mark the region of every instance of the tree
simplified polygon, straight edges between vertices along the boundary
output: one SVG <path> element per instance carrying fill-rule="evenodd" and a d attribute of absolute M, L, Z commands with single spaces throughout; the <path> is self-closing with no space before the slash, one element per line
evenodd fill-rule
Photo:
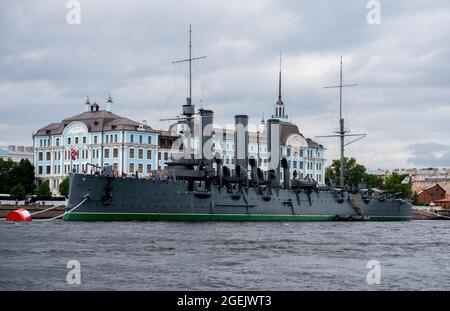
<path fill-rule="evenodd" d="M 38 199 L 50 199 L 52 196 L 49 185 L 49 182 L 47 181 L 43 181 L 38 187 L 36 193 Z"/>
<path fill-rule="evenodd" d="M 12 176 L 12 171 L 16 163 L 14 162 L 10 159 L 6 160 L 6 161 L 0 158 L 0 193 L 9 193 L 12 186 L 12 185 L 16 185 L 18 183 L 13 183 Z"/>
<path fill-rule="evenodd" d="M 355 158 L 349 158 L 344 157 L 345 175 L 345 185 L 351 187 L 357 187 L 360 182 L 365 179 L 366 175 L 366 168 L 362 165 L 357 163 Z M 331 179 L 336 180 L 338 183 L 340 176 L 340 160 L 333 160 L 332 163 L 326 170 L 325 176 L 326 180 Z"/>
<path fill-rule="evenodd" d="M 379 176 L 372 174 L 366 174 L 365 178 L 365 182 L 368 188 L 377 188 L 382 189 L 384 181 L 384 179 L 380 176 Z"/>
<path fill-rule="evenodd" d="M 35 182 L 34 167 L 28 159 L 21 159 L 21 161 L 14 166 L 11 172 L 11 178 L 16 182 L 20 183 L 24 187 L 27 194 L 33 193 L 35 188 Z"/>
<path fill-rule="evenodd" d="M 24 187 L 19 183 L 11 188 L 9 193 L 12 197 L 14 199 L 20 200 L 24 200 L 26 196 L 26 191 Z"/>
<path fill-rule="evenodd" d="M 393 173 L 392 175 L 385 179 L 383 187 L 384 190 L 387 190 L 396 193 L 401 193 L 401 196 L 405 198 L 410 198 L 412 195 L 411 183 L 404 183 L 403 182 L 408 176 L 408 174 L 403 174 Z"/>
<path fill-rule="evenodd" d="M 66 176 L 60 184 L 59 187 L 59 191 L 62 196 L 68 197 L 69 191 L 69 189 L 70 181 L 68 176 Z"/>
<path fill-rule="evenodd" d="M 32 194 L 35 188 L 35 183 L 34 168 L 30 161 L 26 159 L 22 159 L 18 164 L 10 159 L 6 160 L 0 159 L 0 193 L 10 193 L 11 189 L 14 185 L 20 184 L 24 187 L 26 194 Z"/>

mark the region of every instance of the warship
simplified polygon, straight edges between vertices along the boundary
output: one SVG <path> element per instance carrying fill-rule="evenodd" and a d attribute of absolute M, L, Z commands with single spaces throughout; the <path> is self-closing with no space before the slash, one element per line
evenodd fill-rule
<path fill-rule="evenodd" d="M 335 136 L 340 137 L 341 159 L 339 186 L 330 180 L 325 186 L 319 186 L 315 179 L 301 177 L 294 170 L 292 179 L 288 160 L 280 154 L 280 120 L 273 118 L 266 121 L 267 150 L 270 156 L 267 171 L 263 171 L 259 166 L 260 160 L 249 156 L 248 148 L 249 136 L 247 115 L 235 115 L 234 149 L 235 169 L 231 170 L 224 162 L 221 156 L 210 143 L 215 134 L 212 130 L 214 111 L 200 108 L 196 113 L 192 100 L 191 62 L 196 59 L 191 56 L 191 39 L 189 46 L 189 58 L 183 61 L 189 62 L 189 96 L 186 103 L 182 107 L 182 115 L 176 119 L 179 124 L 183 124 L 187 130 L 183 132 L 182 155 L 169 161 L 165 170 L 166 178 L 158 178 L 148 179 L 135 176 L 117 176 L 110 166 L 103 168 L 101 172 L 96 174 L 72 173 L 70 177 L 69 197 L 64 218 L 69 221 L 116 221 L 137 220 L 160 221 L 372 221 L 388 221 L 411 220 L 411 204 L 392 193 L 365 187 L 352 188 L 345 186 L 344 148 L 347 144 L 344 139 L 349 136 L 362 136 L 358 134 L 349 134 L 344 128 L 344 120 L 342 116 L 342 89 L 347 86 L 342 84 L 342 57 L 341 63 L 340 87 L 340 129 Z M 194 118 L 199 119 L 198 149 L 201 153 L 196 157 L 191 150 L 192 140 L 190 129 L 194 127 Z"/>

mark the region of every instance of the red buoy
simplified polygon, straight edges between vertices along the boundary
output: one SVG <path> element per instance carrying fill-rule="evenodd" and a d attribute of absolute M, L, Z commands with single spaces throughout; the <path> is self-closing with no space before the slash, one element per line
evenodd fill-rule
<path fill-rule="evenodd" d="M 31 221 L 32 219 L 31 214 L 26 209 L 22 208 L 19 209 L 8 213 L 8 214 L 6 218 L 7 221 Z"/>

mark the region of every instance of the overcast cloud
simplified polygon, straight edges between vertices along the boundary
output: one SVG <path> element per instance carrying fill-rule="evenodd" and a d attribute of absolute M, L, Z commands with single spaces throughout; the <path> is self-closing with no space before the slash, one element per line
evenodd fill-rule
<path fill-rule="evenodd" d="M 115 1 L 97 0 L 81 1 L 81 25 L 71 25 L 66 22 L 66 0 L 28 1 L 13 0 L 0 2 L 0 145 L 15 144 L 31 145 L 32 132 L 48 124 L 82 112 L 86 95 L 103 106 L 109 92 L 113 95 L 115 113 L 137 120 L 147 120 L 151 126 L 158 129 L 168 127 L 158 119 L 176 116 L 187 95 L 187 66 L 170 64 L 174 60 L 187 58 L 187 25 L 193 25 L 193 49 L 195 56 L 208 55 L 206 60 L 196 62 L 194 69 L 194 103 L 214 110 L 216 121 L 222 125 L 233 121 L 234 114 L 247 113 L 254 122 L 272 113 L 277 94 L 278 54 L 283 51 L 283 97 L 288 113 L 306 136 L 327 135 L 338 127 L 338 94 L 336 90 L 323 90 L 323 86 L 336 84 L 338 80 L 339 56 L 343 55 L 345 82 L 359 85 L 344 92 L 344 116 L 353 133 L 368 133 L 367 138 L 348 147 L 348 152 L 370 168 L 382 168 L 425 166 L 450 166 L 449 148 L 450 144 L 450 2 L 446 0 L 381 0 L 381 25 L 368 25 L 367 18 L 367 0 L 326 1 L 252 1 L 215 0 L 183 1 Z M 337 156 L 337 140 L 322 139 L 330 159 Z"/>

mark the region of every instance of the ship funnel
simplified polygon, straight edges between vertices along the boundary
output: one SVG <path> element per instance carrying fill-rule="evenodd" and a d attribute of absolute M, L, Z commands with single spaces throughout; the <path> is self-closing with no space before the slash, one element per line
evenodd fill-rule
<path fill-rule="evenodd" d="M 221 187 L 222 185 L 223 170 L 222 172 L 223 161 L 219 152 L 216 152 L 214 156 L 214 160 L 216 164 L 216 176 L 220 177 L 219 178 L 219 183 Z"/>
<path fill-rule="evenodd" d="M 249 141 L 248 126 L 248 115 L 235 115 L 235 127 L 234 142 L 235 146 L 234 150 L 235 166 L 235 171 L 238 172 L 238 166 L 240 167 L 239 171 L 240 171 L 242 175 L 242 168 L 246 173 L 248 169 L 248 145 Z"/>
<path fill-rule="evenodd" d="M 268 165 L 268 170 L 273 172 L 280 181 L 280 121 L 276 119 L 268 119 L 267 122 L 267 142 L 269 158 Z"/>
<path fill-rule="evenodd" d="M 201 154 L 201 158 L 207 167 L 209 172 L 213 171 L 212 170 L 212 160 L 215 156 L 212 154 L 213 136 L 214 133 L 213 128 L 213 114 L 214 114 L 212 110 L 208 110 L 200 109 L 199 111 L 200 119 L 199 148 L 198 153 Z"/>
<path fill-rule="evenodd" d="M 289 165 L 288 162 L 286 158 L 283 158 L 281 161 L 281 165 L 283 169 L 283 188 L 285 189 L 289 189 L 289 185 L 290 175 Z"/>
<path fill-rule="evenodd" d="M 257 160 L 253 157 L 249 159 L 249 163 L 251 167 L 251 178 L 250 178 L 253 184 L 258 185 L 259 185 L 259 181 L 257 169 Z"/>

